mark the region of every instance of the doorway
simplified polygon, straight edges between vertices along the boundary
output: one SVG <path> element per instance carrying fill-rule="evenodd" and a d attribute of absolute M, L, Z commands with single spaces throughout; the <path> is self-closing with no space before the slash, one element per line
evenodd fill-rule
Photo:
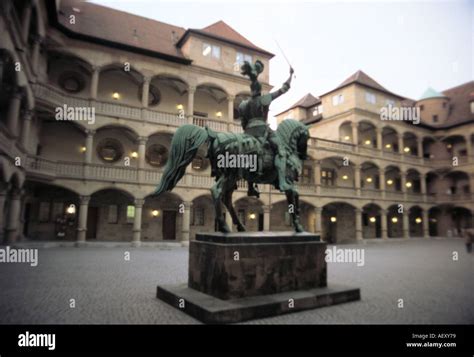
<path fill-rule="evenodd" d="M 163 240 L 176 240 L 176 211 L 164 210 L 163 213 L 162 232 L 163 236 Z"/>
<path fill-rule="evenodd" d="M 87 227 L 86 238 L 87 240 L 91 239 L 96 239 L 97 237 L 97 232 L 98 216 L 99 212 L 98 207 L 90 207 L 88 208 L 87 219 Z"/>

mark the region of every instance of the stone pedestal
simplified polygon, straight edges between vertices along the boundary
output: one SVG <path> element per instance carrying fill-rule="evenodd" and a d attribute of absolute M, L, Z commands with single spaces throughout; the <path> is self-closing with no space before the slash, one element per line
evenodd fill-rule
<path fill-rule="evenodd" d="M 190 242 L 188 283 L 175 286 L 158 286 L 157 297 L 202 321 L 209 323 L 218 323 L 235 322 L 335 304 L 360 299 L 360 290 L 327 284 L 327 265 L 325 259 L 326 243 L 320 241 L 319 235 L 307 233 L 279 232 L 253 232 L 251 233 L 204 233 L 196 235 L 196 240 Z"/>

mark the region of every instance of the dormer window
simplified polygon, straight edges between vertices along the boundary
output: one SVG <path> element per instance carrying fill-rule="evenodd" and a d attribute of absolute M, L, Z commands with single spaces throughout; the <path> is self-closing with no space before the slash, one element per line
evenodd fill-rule
<path fill-rule="evenodd" d="M 366 92 L 365 94 L 366 102 L 371 104 L 375 104 L 376 102 L 376 98 L 375 94 L 370 92 Z"/>
<path fill-rule="evenodd" d="M 237 52 L 236 55 L 236 63 L 237 63 L 240 65 L 238 66 L 243 65 L 244 62 L 246 61 L 250 63 L 252 63 L 252 56 L 248 54 L 240 53 L 242 52 Z"/>
<path fill-rule="evenodd" d="M 208 43 L 203 43 L 202 51 L 202 55 L 205 57 L 211 57 L 216 59 L 220 59 L 220 55 L 221 51 L 220 46 L 212 45 Z"/>

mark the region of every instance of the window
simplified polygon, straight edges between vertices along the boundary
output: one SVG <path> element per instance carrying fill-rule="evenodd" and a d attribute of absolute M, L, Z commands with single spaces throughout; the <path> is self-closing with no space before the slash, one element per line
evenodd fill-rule
<path fill-rule="evenodd" d="M 205 218 L 204 214 L 205 214 L 204 208 L 200 207 L 197 207 L 193 209 L 193 225 L 198 226 L 204 226 Z"/>
<path fill-rule="evenodd" d="M 202 55 L 206 57 L 212 56 L 212 58 L 214 58 L 219 59 L 221 51 L 220 46 L 212 45 L 207 43 L 203 43 L 202 51 Z"/>
<path fill-rule="evenodd" d="M 420 111 L 423 111 L 424 109 L 424 105 L 420 105 Z"/>
<path fill-rule="evenodd" d="M 343 95 L 341 94 L 337 94 L 332 97 L 332 102 L 334 106 L 336 106 L 343 103 L 344 99 Z"/>
<path fill-rule="evenodd" d="M 393 106 L 391 107 L 395 106 L 395 101 L 390 99 L 387 99 L 386 102 L 386 106 Z"/>
<path fill-rule="evenodd" d="M 301 180 L 301 181 L 303 184 L 307 184 L 311 183 L 311 173 L 312 171 L 310 167 L 305 166 L 302 171 Z"/>
<path fill-rule="evenodd" d="M 236 63 L 240 65 L 241 65 L 246 61 L 250 63 L 252 63 L 252 56 L 250 55 L 239 52 L 237 52 L 236 55 Z"/>
<path fill-rule="evenodd" d="M 115 139 L 111 138 L 107 138 L 102 140 L 97 147 L 97 151 L 99 156 L 103 161 L 111 163 L 115 162 L 121 159 L 123 152 L 123 147 L 119 141 Z"/>
<path fill-rule="evenodd" d="M 114 224 L 118 223 L 118 206 L 116 205 L 109 205 L 108 208 L 108 215 L 107 222 L 110 224 Z"/>
<path fill-rule="evenodd" d="M 321 184 L 327 186 L 334 186 L 335 180 L 335 171 L 332 169 L 322 169 L 321 172 Z"/>
<path fill-rule="evenodd" d="M 161 167 L 165 165 L 168 158 L 168 150 L 163 146 L 159 144 L 152 144 L 148 149 L 146 153 L 146 159 L 148 163 L 152 166 L 159 167 Z"/>
<path fill-rule="evenodd" d="M 368 103 L 375 104 L 376 102 L 376 98 L 375 94 L 370 92 L 366 92 L 365 95 L 366 100 Z"/>
<path fill-rule="evenodd" d="M 433 117 L 432 118 L 434 123 L 437 123 L 438 121 L 438 115 L 433 115 Z"/>
<path fill-rule="evenodd" d="M 447 103 L 445 102 L 443 102 L 442 105 L 443 108 L 446 108 Z"/>
<path fill-rule="evenodd" d="M 135 216 L 135 206 L 133 205 L 127 205 L 127 209 L 126 213 L 127 223 L 133 223 Z"/>

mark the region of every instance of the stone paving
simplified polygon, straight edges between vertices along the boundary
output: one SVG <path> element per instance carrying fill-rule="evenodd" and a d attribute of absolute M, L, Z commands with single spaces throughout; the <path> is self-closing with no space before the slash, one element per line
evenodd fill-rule
<path fill-rule="evenodd" d="M 188 252 L 186 247 L 147 247 L 133 248 L 124 246 L 107 248 L 101 247 L 74 248 L 70 247 L 44 248 L 39 250 L 39 263 L 37 267 L 16 263 L 0 263 L 0 323 L 39 324 L 137 324 L 194 324 L 199 322 L 156 298 L 156 286 L 160 284 L 181 283 L 187 281 L 187 266 Z M 359 267 L 354 263 L 328 263 L 328 282 L 361 287 L 362 301 L 247 322 L 255 324 L 401 324 L 474 324 L 474 254 L 468 255 L 461 239 L 412 239 L 386 242 L 336 246 L 340 248 L 365 248 L 365 266 Z M 453 261 L 453 251 L 459 252 L 459 260 Z M 125 251 L 130 252 L 130 261 L 125 260 Z M 75 299 L 75 308 L 70 308 L 70 299 Z M 398 307 L 399 299 L 403 299 L 403 308 Z"/>

